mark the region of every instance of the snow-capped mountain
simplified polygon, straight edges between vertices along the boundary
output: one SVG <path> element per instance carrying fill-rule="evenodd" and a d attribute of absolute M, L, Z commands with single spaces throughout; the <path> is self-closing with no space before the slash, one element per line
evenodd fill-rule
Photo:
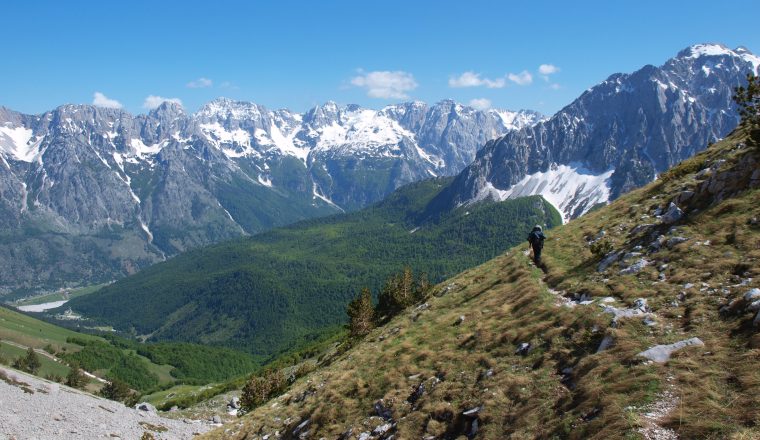
<path fill-rule="evenodd" d="M 110 279 L 197 246 L 263 230 L 313 216 L 359 208 L 380 199 L 401 185 L 434 175 L 452 175 L 462 170 L 486 141 L 542 119 L 536 112 L 480 111 L 447 100 L 431 106 L 418 102 L 404 103 L 377 110 L 327 103 L 302 114 L 221 98 L 207 104 L 194 114 L 187 114 L 181 106 L 167 101 L 147 115 L 133 115 L 121 110 L 82 105 L 66 105 L 40 115 L 25 115 L 0 107 L 0 232 L 18 238 L 0 242 L 0 287 L 31 286 L 89 279 Z"/>
<path fill-rule="evenodd" d="M 648 65 L 631 74 L 614 74 L 605 81 L 589 89 L 573 102 L 547 120 L 511 132 L 490 142 L 478 152 L 476 160 L 460 174 L 446 193 L 448 206 L 468 204 L 488 199 L 501 200 L 528 195 L 541 194 L 561 211 L 565 220 L 581 215 L 599 203 L 605 203 L 625 192 L 649 182 L 660 173 L 704 148 L 707 144 L 723 137 L 737 125 L 739 118 L 732 97 L 734 87 L 745 84 L 747 72 L 759 73 L 760 59 L 744 48 L 730 49 L 720 44 L 699 44 L 687 48 L 659 67 Z"/>

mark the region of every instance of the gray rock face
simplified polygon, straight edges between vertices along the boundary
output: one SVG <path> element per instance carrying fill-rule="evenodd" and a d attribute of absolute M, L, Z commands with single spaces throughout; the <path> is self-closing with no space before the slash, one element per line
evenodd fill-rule
<path fill-rule="evenodd" d="M 671 224 L 675 223 L 680 220 L 684 216 L 683 212 L 675 203 L 671 202 L 668 207 L 664 215 L 662 215 L 661 220 L 664 224 Z"/>
<path fill-rule="evenodd" d="M 431 106 L 421 103 L 398 104 L 378 111 L 328 103 L 303 114 L 220 98 L 207 104 L 190 116 L 177 104 L 166 102 L 146 115 L 134 116 L 122 110 L 82 105 L 65 105 L 39 116 L 25 115 L 0 107 L 0 231 L 20 238 L 0 245 L 0 291 L 18 288 L 55 287 L 75 282 L 103 282 L 122 276 L 186 250 L 319 215 L 359 208 L 381 199 L 401 185 L 435 175 L 456 174 L 473 159 L 477 149 L 488 140 L 541 119 L 535 112 L 480 111 L 448 101 Z"/>
<path fill-rule="evenodd" d="M 517 195 L 542 194 L 563 212 L 567 219 L 586 213 L 595 203 L 605 202 L 651 181 L 660 173 L 704 148 L 708 143 L 724 137 L 740 120 L 731 99 L 734 87 L 744 83 L 746 74 L 759 71 L 760 59 L 744 49 L 731 50 L 721 45 L 696 45 L 686 49 L 660 67 L 646 66 L 631 74 L 616 74 L 586 92 L 548 120 L 510 133 L 487 144 L 477 155 L 476 160 L 457 177 L 448 196 L 450 204 L 457 205 L 485 199 L 503 199 Z M 551 184 L 558 175 L 562 176 L 562 184 Z"/>
<path fill-rule="evenodd" d="M 640 353 L 638 355 L 658 363 L 666 363 L 674 352 L 689 346 L 704 346 L 704 343 L 697 337 L 666 345 L 658 345 Z"/>

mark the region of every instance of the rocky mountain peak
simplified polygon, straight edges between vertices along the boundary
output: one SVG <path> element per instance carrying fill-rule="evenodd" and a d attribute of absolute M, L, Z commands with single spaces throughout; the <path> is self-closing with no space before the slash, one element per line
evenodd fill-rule
<path fill-rule="evenodd" d="M 488 199 L 498 200 L 536 194 L 541 194 L 561 211 L 566 220 L 583 214 L 599 203 L 605 203 L 632 189 L 650 182 L 655 176 L 699 151 L 706 145 L 725 136 L 740 121 L 731 97 L 734 87 L 744 83 L 746 73 L 757 70 L 756 57 L 747 51 L 738 53 L 718 44 L 701 44 L 687 48 L 661 66 L 648 65 L 630 74 L 615 74 L 587 91 L 547 121 L 510 132 L 480 150 L 474 162 L 454 181 L 452 204 L 466 204 Z"/>

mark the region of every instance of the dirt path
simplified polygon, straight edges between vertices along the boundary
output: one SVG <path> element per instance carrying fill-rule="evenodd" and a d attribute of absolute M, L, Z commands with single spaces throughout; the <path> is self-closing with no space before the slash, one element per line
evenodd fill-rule
<path fill-rule="evenodd" d="M 665 428 L 660 425 L 673 410 L 677 407 L 679 399 L 675 391 L 675 387 L 672 383 L 672 377 L 668 377 L 667 382 L 667 389 L 657 396 L 655 401 L 641 410 L 645 411 L 639 415 L 643 426 L 637 430 L 646 440 L 678 440 L 678 434 L 671 429 Z M 554 306 L 572 308 L 585 302 L 578 302 L 571 299 L 564 295 L 564 293 L 550 288 L 546 283 L 546 267 L 537 267 L 545 273 L 539 280 L 539 283 L 551 294 L 557 298 Z M 530 266 L 536 267 L 531 258 L 530 249 L 522 252 L 529 261 Z M 593 303 L 588 300 L 588 304 Z"/>
<path fill-rule="evenodd" d="M 46 357 L 56 362 L 61 363 L 60 359 L 42 349 L 35 348 L 34 350 L 36 353 Z M 2 342 L 27 351 L 29 347 L 12 341 L 6 340 L 2 340 Z"/>

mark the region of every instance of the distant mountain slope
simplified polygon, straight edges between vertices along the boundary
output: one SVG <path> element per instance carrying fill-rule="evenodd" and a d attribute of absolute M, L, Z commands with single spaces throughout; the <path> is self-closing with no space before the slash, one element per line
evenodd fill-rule
<path fill-rule="evenodd" d="M 581 215 L 598 203 L 604 203 L 653 180 L 655 176 L 728 134 L 738 123 L 739 117 L 732 99 L 733 88 L 746 83 L 746 73 L 758 73 L 760 58 L 743 48 L 732 50 L 717 44 L 701 44 L 687 48 L 659 67 L 649 65 L 631 74 L 616 74 L 582 94 L 579 98 L 547 120 L 489 142 L 443 195 L 453 207 L 487 199 L 501 200 L 540 193 L 563 213 L 565 220 Z"/>
<path fill-rule="evenodd" d="M 220 98 L 209 103 L 190 116 L 178 105 L 167 101 L 147 115 L 134 116 L 124 111 L 83 105 L 66 105 L 40 115 L 25 115 L 0 107 L 0 294 L 10 289 L 48 287 L 83 282 L 103 282 L 125 275 L 173 255 L 195 247 L 261 231 L 311 217 L 360 208 L 383 198 L 401 185 L 432 176 L 456 174 L 472 160 L 476 151 L 488 140 L 541 119 L 536 112 L 480 111 L 445 100 L 432 106 L 417 102 L 398 104 L 377 111 L 328 103 L 303 114 Z"/>
<path fill-rule="evenodd" d="M 547 273 L 529 263 L 527 244 L 519 246 L 490 261 L 439 284 L 423 305 L 410 308 L 354 345 L 329 366 L 298 380 L 286 393 L 258 407 L 243 419 L 213 431 L 205 438 L 220 439 L 267 438 L 275 433 L 284 438 L 386 439 L 390 438 L 477 439 L 746 438 L 760 438 L 760 263 L 760 131 L 742 128 L 698 155 L 661 174 L 658 180 L 582 217 L 550 231 L 544 251 Z"/>
<path fill-rule="evenodd" d="M 345 322 L 345 306 L 363 285 L 377 290 L 387 277 L 409 265 L 417 272 L 426 272 L 432 281 L 438 280 L 486 260 L 524 239 L 530 227 L 537 223 L 553 226 L 561 222 L 559 214 L 538 196 L 441 213 L 433 220 L 423 217 L 427 204 L 450 179 L 439 178 L 408 185 L 398 190 L 384 201 L 358 212 L 307 221 L 254 236 L 185 253 L 104 288 L 86 297 L 72 299 L 66 305 L 90 318 L 109 323 L 121 331 L 151 336 L 151 340 L 180 340 L 230 346 L 261 355 L 272 355 L 331 326 Z"/>

